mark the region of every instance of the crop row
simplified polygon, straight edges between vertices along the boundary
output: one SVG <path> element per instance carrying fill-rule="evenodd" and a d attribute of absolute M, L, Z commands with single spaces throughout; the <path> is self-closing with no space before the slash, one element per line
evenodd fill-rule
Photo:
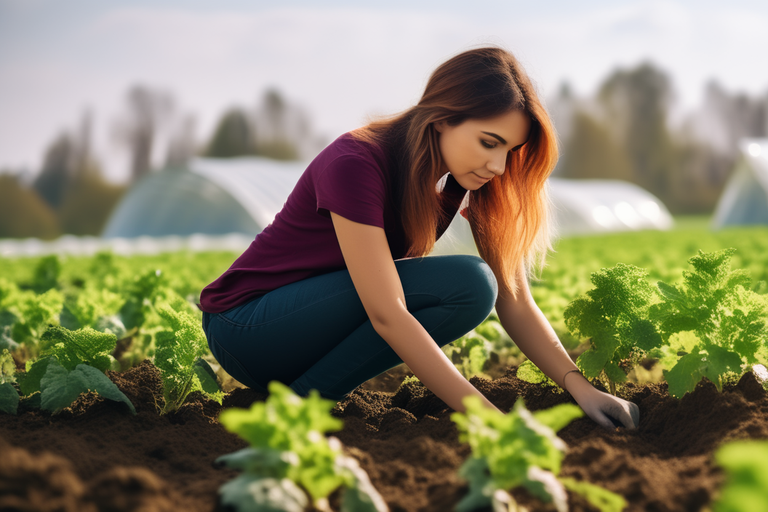
<path fill-rule="evenodd" d="M 601 379 L 611 388 L 627 379 L 627 373 L 643 358 L 659 359 L 672 395 L 681 396 L 705 376 L 719 385 L 767 359 L 766 319 L 768 315 L 765 280 L 768 237 L 758 229 L 747 236 L 724 233 L 715 242 L 701 235 L 640 234 L 635 236 L 656 238 L 645 243 L 621 236 L 564 240 L 534 286 L 534 297 L 572 349 L 584 339 L 584 351 L 577 363 L 588 378 Z M 95 391 L 106 398 L 123 402 L 132 413 L 134 407 L 104 374 L 106 370 L 124 370 L 150 357 L 162 373 L 164 401 L 158 407 L 160 413 L 174 412 L 194 390 L 221 401 L 221 372 L 217 375 L 200 324 L 200 312 L 194 306 L 201 288 L 224 270 L 234 255 L 177 253 L 145 258 L 122 258 L 107 252 L 88 258 L 45 257 L 32 260 L 3 260 L 0 278 L 0 410 L 13 413 L 22 404 L 25 409 L 41 408 L 54 414 L 73 402 L 82 392 Z M 331 491 L 344 486 L 348 510 L 382 510 L 386 507 L 356 462 L 342 456 L 340 445 L 324 435 L 342 426 L 328 414 L 329 405 L 314 395 L 305 401 L 275 384 L 269 400 L 246 411 L 225 411 L 220 422 L 249 441 L 252 447 L 220 460 L 244 473 L 221 489 L 223 501 L 246 511 L 278 495 L 286 503 L 273 505 L 279 510 L 303 510 L 309 503 L 322 510 Z M 508 415 L 494 415 L 469 402 L 467 412 L 452 417 L 474 452 L 460 472 L 470 484 L 470 492 L 460 505 L 461 511 L 492 503 L 497 509 L 513 509 L 509 488 L 523 486 L 563 511 L 565 491 L 580 492 L 602 510 L 622 510 L 623 499 L 595 486 L 558 477 L 564 446 L 554 433 L 581 413 L 572 406 L 530 414 L 520 402 Z M 489 359 L 520 358 L 519 352 L 493 317 L 446 349 L 465 376 L 483 372 Z M 751 492 L 765 500 L 763 477 L 768 471 L 751 457 L 767 447 L 758 444 L 722 448 L 717 461 L 734 476 L 722 495 L 722 510 L 742 510 L 732 503 Z M 730 244 L 740 249 L 698 254 L 685 263 L 696 242 L 708 250 Z M 529 363 L 520 367 L 518 377 L 546 381 Z M 742 270 L 730 270 L 731 262 Z"/>

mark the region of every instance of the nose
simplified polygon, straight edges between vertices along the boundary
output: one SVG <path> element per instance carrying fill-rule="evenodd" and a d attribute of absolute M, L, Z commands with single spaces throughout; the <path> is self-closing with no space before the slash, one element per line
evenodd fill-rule
<path fill-rule="evenodd" d="M 499 155 L 494 155 L 494 158 L 493 158 L 487 162 L 486 167 L 488 170 L 498 176 L 500 176 L 504 173 L 505 169 L 506 159 L 506 153 L 502 153 Z"/>

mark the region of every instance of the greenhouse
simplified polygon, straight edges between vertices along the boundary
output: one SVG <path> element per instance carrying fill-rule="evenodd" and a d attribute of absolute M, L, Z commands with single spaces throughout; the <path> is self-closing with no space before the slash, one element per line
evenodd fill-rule
<path fill-rule="evenodd" d="M 184 169 L 167 169 L 147 176 L 126 195 L 109 220 L 103 234 L 104 238 L 131 238 L 143 236 L 159 237 L 172 235 L 185 236 L 194 234 L 217 235 L 232 233 L 257 234 L 273 220 L 306 167 L 306 162 L 283 162 L 260 158 L 236 158 L 232 159 L 195 159 Z M 577 181 L 551 178 L 549 182 L 558 235 L 565 236 L 579 234 L 642 229 L 668 229 L 672 224 L 672 218 L 663 204 L 654 196 L 636 185 L 620 181 L 590 180 Z M 475 249 L 468 223 L 457 215 L 448 231 L 435 248 L 436 253 L 473 253 Z"/>
<path fill-rule="evenodd" d="M 195 234 L 219 235 L 231 233 L 256 234 L 269 224 L 279 210 L 307 165 L 302 162 L 284 162 L 263 158 L 250 157 L 227 159 L 197 159 L 191 162 L 187 169 L 167 169 L 150 174 L 135 185 L 115 209 L 101 235 L 106 238 L 130 238 L 142 236 L 159 237 L 173 235 L 185 236 Z"/>
<path fill-rule="evenodd" d="M 768 139 L 745 139 L 740 142 L 740 156 L 720 198 L 713 217 L 713 228 L 720 228 L 730 225 L 743 225 L 768 224 Z"/>

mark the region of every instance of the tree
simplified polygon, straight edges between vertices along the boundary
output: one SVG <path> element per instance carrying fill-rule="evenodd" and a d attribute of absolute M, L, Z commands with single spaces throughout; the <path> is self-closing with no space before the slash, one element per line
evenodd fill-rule
<path fill-rule="evenodd" d="M 626 152 L 633 169 L 633 181 L 660 197 L 665 203 L 669 198 L 670 185 L 676 171 L 675 164 L 676 157 L 674 144 L 667 126 L 667 111 L 672 99 L 672 90 L 671 81 L 666 74 L 649 63 L 644 63 L 633 70 L 616 70 L 602 85 L 598 94 L 598 100 L 603 107 L 606 117 L 618 139 Z"/>
<path fill-rule="evenodd" d="M 6 173 L 0 173 L 0 238 L 22 238 L 33 237 L 45 239 L 54 239 L 60 234 L 56 217 L 54 212 L 48 204 L 32 189 L 25 188 L 19 181 L 17 177 Z"/>
<path fill-rule="evenodd" d="M 169 140 L 166 154 L 165 167 L 174 168 L 184 167 L 188 162 L 197 152 L 196 148 L 195 131 L 196 124 L 194 116 L 188 114 L 183 116 L 177 122 Z"/>
<path fill-rule="evenodd" d="M 104 180 L 100 172 L 96 169 L 91 172 L 82 173 L 73 182 L 68 189 L 59 212 L 59 221 L 62 232 L 82 236 L 87 235 L 96 236 L 100 235 L 112 211 L 128 188 L 126 185 L 117 185 L 111 184 Z"/>
<path fill-rule="evenodd" d="M 256 130 L 258 135 L 257 144 L 257 150 L 258 154 L 271 158 L 283 160 L 294 160 L 300 157 L 300 149 L 304 143 L 308 141 L 309 133 L 309 124 L 306 114 L 299 108 L 289 104 L 277 89 L 268 89 L 263 96 L 262 103 L 255 118 Z"/>
<path fill-rule="evenodd" d="M 156 136 L 160 128 L 166 125 L 174 110 L 174 102 L 168 94 L 142 86 L 135 86 L 130 89 L 126 98 L 128 109 L 126 118 L 117 125 L 117 133 L 119 138 L 127 147 L 130 153 L 131 164 L 131 180 L 136 181 L 151 170 L 151 158 Z"/>
<path fill-rule="evenodd" d="M 76 151 L 74 139 L 67 133 L 62 133 L 53 142 L 46 151 L 42 168 L 38 175 L 32 183 L 32 187 L 51 208 L 56 209 L 60 206 L 65 192 L 75 172 L 74 165 L 76 160 L 75 155 Z"/>
<path fill-rule="evenodd" d="M 253 155 L 256 154 L 256 146 L 253 128 L 245 111 L 239 108 L 230 108 L 222 117 L 218 124 L 206 151 L 206 156 L 224 158 Z"/>
<path fill-rule="evenodd" d="M 582 179 L 615 179 L 632 181 L 632 167 L 622 146 L 618 145 L 609 131 L 599 120 L 582 110 L 576 110 L 570 122 L 571 135 L 564 146 L 562 158 L 558 165 L 559 176 L 563 178 Z"/>

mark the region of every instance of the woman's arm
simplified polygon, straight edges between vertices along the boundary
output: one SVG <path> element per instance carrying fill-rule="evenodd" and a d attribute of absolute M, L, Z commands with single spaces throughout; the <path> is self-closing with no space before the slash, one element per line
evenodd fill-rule
<path fill-rule="evenodd" d="M 526 279 L 521 269 L 517 279 L 519 287 L 516 297 L 498 297 L 496 305 L 496 310 L 502 325 L 515 343 L 530 360 L 559 386 L 569 391 L 588 416 L 603 427 L 614 428 L 608 415 L 629 428 L 635 428 L 639 422 L 639 409 L 637 405 L 597 390 L 579 372 L 567 373 L 578 369 L 562 345 L 553 329 L 533 299 Z"/>
<path fill-rule="evenodd" d="M 482 394 L 463 377 L 419 322 L 407 310 L 404 293 L 389 247 L 384 230 L 380 228 L 351 221 L 331 211 L 331 216 L 344 259 L 362 303 L 376 331 L 409 367 L 424 385 L 453 409 L 461 412 L 465 410 L 462 401 L 465 396 L 478 396 L 487 407 L 496 409 Z"/>

